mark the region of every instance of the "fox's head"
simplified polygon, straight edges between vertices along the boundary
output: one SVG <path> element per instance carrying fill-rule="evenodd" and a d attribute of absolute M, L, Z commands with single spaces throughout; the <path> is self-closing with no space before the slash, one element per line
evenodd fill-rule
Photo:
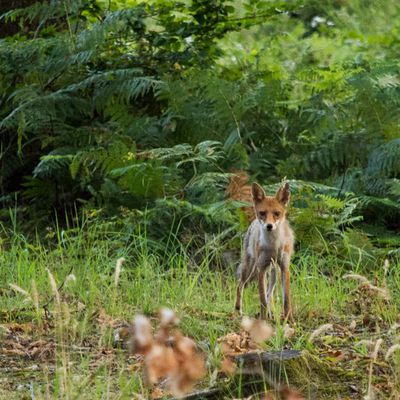
<path fill-rule="evenodd" d="M 287 208 L 290 198 L 290 191 L 289 184 L 285 183 L 277 192 L 274 196 L 266 196 L 266 195 L 262 187 L 257 183 L 253 183 L 251 188 L 253 201 L 256 217 L 267 231 L 272 231 L 276 229 L 282 221 L 284 221 L 286 216 Z"/>

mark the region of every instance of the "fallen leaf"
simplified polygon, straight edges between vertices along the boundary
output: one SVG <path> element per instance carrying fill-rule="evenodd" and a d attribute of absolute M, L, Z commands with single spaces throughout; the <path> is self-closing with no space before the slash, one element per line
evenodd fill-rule
<path fill-rule="evenodd" d="M 234 374 L 237 368 L 236 364 L 235 363 L 231 357 L 224 357 L 222 361 L 220 367 L 221 372 L 229 376 Z"/>
<path fill-rule="evenodd" d="M 284 328 L 284 337 L 286 338 L 290 338 L 294 336 L 295 334 L 295 329 L 291 327 L 287 324 L 286 324 Z"/>
<path fill-rule="evenodd" d="M 253 319 L 246 317 L 244 317 L 241 324 L 242 328 L 249 333 L 253 341 L 257 343 L 261 343 L 266 340 L 273 336 L 273 328 L 264 321 L 263 320 Z"/>

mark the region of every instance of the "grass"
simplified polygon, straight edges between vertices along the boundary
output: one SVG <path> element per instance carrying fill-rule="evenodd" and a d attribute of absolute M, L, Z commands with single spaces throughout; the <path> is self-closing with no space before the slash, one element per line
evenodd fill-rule
<path fill-rule="evenodd" d="M 82 228 L 48 232 L 49 243 L 31 242 L 16 234 L 11 243 L 5 241 L 0 256 L 0 301 L 1 337 L 12 347 L 12 340 L 25 340 L 25 347 L 39 338 L 54 344 L 55 355 L 40 360 L 30 355 L 0 353 L 0 398 L 25 398 L 48 399 L 52 398 L 121 399 L 148 397 L 149 393 L 143 382 L 140 363 L 134 358 L 128 358 L 126 349 L 116 347 L 113 342 L 114 331 L 121 325 L 130 322 L 135 314 L 144 313 L 153 319 L 161 305 L 173 309 L 180 318 L 182 331 L 195 340 L 208 357 L 208 375 L 201 386 L 207 387 L 215 384 L 221 354 L 217 339 L 240 330 L 240 320 L 233 312 L 235 285 L 235 264 L 224 270 L 214 270 L 212 260 L 206 257 L 196 266 L 185 248 L 178 251 L 154 251 L 154 245 L 143 232 L 125 237 L 119 232 L 108 232 L 103 226 L 82 224 Z M 303 350 L 308 358 L 287 370 L 283 367 L 280 374 L 283 382 L 295 385 L 309 398 L 360 398 L 373 390 L 379 398 L 398 398 L 400 394 L 399 382 L 400 364 L 399 352 L 395 352 L 388 361 L 383 360 L 386 349 L 400 340 L 399 331 L 389 329 L 398 321 L 400 266 L 391 264 L 386 277 L 380 264 L 367 277 L 377 286 L 387 285 L 392 297 L 389 302 L 360 286 L 356 280 L 342 278 L 348 272 L 363 273 L 362 258 L 350 264 L 333 253 L 322 256 L 308 250 L 296 254 L 292 267 L 292 288 L 296 322 L 294 336 L 284 336 L 285 324 L 278 319 L 281 312 L 280 301 L 275 301 L 275 336 L 263 345 L 267 349 L 291 348 Z M 255 285 L 245 290 L 244 312 L 253 317 L 258 311 L 258 297 Z M 375 361 L 368 357 L 369 351 L 365 345 L 356 345 L 361 340 L 377 341 L 380 337 L 384 341 Z M 327 323 L 333 324 L 333 332 L 326 332 L 311 343 L 308 339 L 312 331 Z M 70 273 L 77 279 L 67 280 L 60 290 L 60 304 L 54 297 L 58 292 L 51 286 L 48 269 L 59 286 Z M 119 257 L 126 258 L 117 287 L 114 281 L 115 265 Z M 8 284 L 14 284 L 28 292 L 30 297 L 12 289 Z M 37 286 L 39 308 L 34 308 L 35 297 L 32 282 Z M 47 302 L 50 315 L 46 317 L 42 308 Z M 240 384 L 231 395 L 240 396 Z M 354 319 L 357 328 L 350 328 Z"/>

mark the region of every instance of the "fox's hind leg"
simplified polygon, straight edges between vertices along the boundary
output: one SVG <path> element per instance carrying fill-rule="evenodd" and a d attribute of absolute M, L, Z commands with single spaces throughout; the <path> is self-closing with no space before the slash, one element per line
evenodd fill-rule
<path fill-rule="evenodd" d="M 245 282 L 241 281 L 240 281 L 237 287 L 236 291 L 236 295 L 235 310 L 239 312 L 240 315 L 242 315 L 242 301 L 243 293 L 245 285 Z"/>
<path fill-rule="evenodd" d="M 293 320 L 293 317 L 291 304 L 290 281 L 290 272 L 289 268 L 290 264 L 290 255 L 287 253 L 283 253 L 282 259 L 280 265 L 281 272 L 282 288 L 283 295 L 284 311 L 284 317 L 290 320 Z"/>
<path fill-rule="evenodd" d="M 261 306 L 260 319 L 265 320 L 266 318 L 266 312 L 268 304 L 267 302 L 266 293 L 266 278 L 265 280 L 266 274 L 266 270 L 260 268 L 258 276 L 258 284 L 260 300 Z"/>

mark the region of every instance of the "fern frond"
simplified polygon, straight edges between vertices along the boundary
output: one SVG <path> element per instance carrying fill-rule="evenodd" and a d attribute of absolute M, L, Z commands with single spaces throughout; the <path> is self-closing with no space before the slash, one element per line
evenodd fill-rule
<path fill-rule="evenodd" d="M 68 170 L 74 155 L 69 154 L 65 155 L 53 154 L 55 153 L 44 156 L 41 157 L 40 161 L 33 171 L 33 177 L 35 178 L 44 179 L 49 178 L 58 179 L 63 178 L 63 176 Z"/>

